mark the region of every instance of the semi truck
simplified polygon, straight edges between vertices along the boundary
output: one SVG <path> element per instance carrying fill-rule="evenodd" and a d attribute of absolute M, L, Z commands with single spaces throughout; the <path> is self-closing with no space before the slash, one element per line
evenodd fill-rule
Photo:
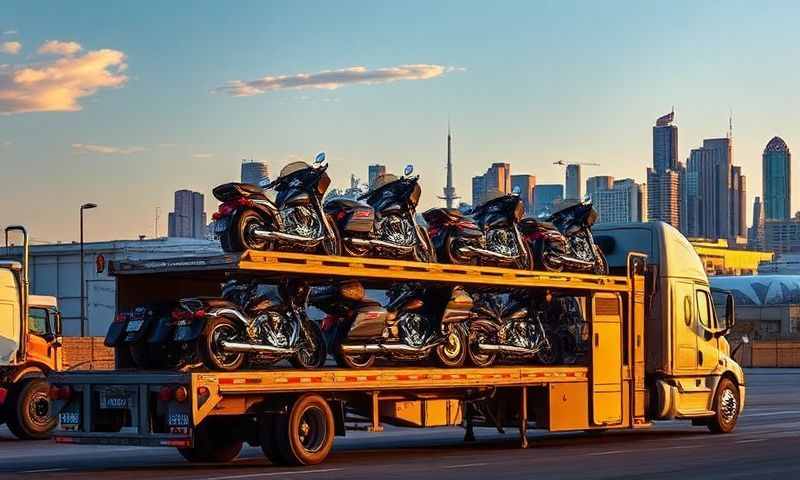
<path fill-rule="evenodd" d="M 62 370 L 61 317 L 55 297 L 29 294 L 28 234 L 23 226 L 10 226 L 5 229 L 7 247 L 9 233 L 17 231 L 23 235 L 23 253 L 22 262 L 6 260 L 0 262 L 0 424 L 5 423 L 13 434 L 20 439 L 47 439 L 57 420 L 51 415 L 48 397 L 49 387 L 45 377 L 49 373 Z"/>
<path fill-rule="evenodd" d="M 233 461 L 245 442 L 259 447 L 273 464 L 306 465 L 322 463 L 331 450 L 335 438 L 356 427 L 379 433 L 385 424 L 416 428 L 464 426 L 466 442 L 474 439 L 475 426 L 518 429 L 521 446 L 526 447 L 529 427 L 552 431 L 600 431 L 645 428 L 662 419 L 683 419 L 719 433 L 732 432 L 745 403 L 745 379 L 741 368 L 731 359 L 724 335 L 733 325 L 733 304 L 729 300 L 719 319 L 711 306 L 711 292 L 700 259 L 683 236 L 668 224 L 640 224 L 637 230 L 605 229 L 599 234 L 609 249 L 610 275 L 573 274 L 363 258 L 330 257 L 297 253 L 252 251 L 210 258 L 114 263 L 110 267 L 117 280 L 117 307 L 123 312 L 138 305 L 197 295 L 218 295 L 220 282 L 230 278 L 257 279 L 306 278 L 310 283 L 355 278 L 377 288 L 404 281 L 462 285 L 468 289 L 526 289 L 553 299 L 565 296 L 577 299 L 588 326 L 588 351 L 577 363 L 565 365 L 516 364 L 483 368 L 445 368 L 391 364 L 362 369 L 326 368 L 314 370 L 279 368 L 219 372 L 198 370 L 176 371 L 151 371 L 132 368 L 121 360 L 116 371 L 55 373 L 50 376 L 53 408 L 59 420 L 54 440 L 64 443 L 114 444 L 175 447 L 188 461 Z"/>

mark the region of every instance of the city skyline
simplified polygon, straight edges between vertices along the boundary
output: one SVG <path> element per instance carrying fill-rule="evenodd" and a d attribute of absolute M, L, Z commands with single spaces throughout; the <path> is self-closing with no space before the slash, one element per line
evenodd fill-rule
<path fill-rule="evenodd" d="M 516 4 L 514 16 L 464 4 L 416 4 L 416 14 L 398 6 L 317 5 L 315 15 L 302 15 L 298 6 L 242 2 L 235 11 L 218 5 L 189 12 L 177 5 L 159 5 L 160 15 L 143 5 L 85 8 L 53 4 L 53 21 L 42 21 L 36 6 L 12 2 L 0 6 L 0 42 L 20 45 L 0 55 L 0 151 L 5 177 L 15 179 L 0 195 L 0 224 L 27 222 L 37 240 L 69 241 L 77 238 L 77 207 L 87 200 L 101 205 L 86 218 L 87 239 L 131 238 L 152 232 L 155 207 L 168 212 L 173 192 L 184 188 L 204 193 L 207 212 L 217 207 L 210 191 L 217 184 L 238 179 L 241 158 L 257 158 L 277 169 L 298 157 L 309 161 L 320 150 L 327 151 L 335 187 L 346 187 L 350 173 L 377 162 L 398 173 L 410 161 L 421 176 L 424 191 L 421 208 L 437 206 L 446 178 L 442 133 L 450 117 L 457 138 L 454 189 L 465 197 L 471 178 L 496 161 L 511 163 L 514 171 L 534 175 L 539 184 L 563 183 L 564 170 L 551 162 L 596 162 L 604 165 L 583 175 L 606 175 L 646 182 L 645 167 L 651 164 L 652 120 L 675 107 L 681 132 L 676 157 L 682 162 L 702 139 L 724 136 L 733 109 L 737 163 L 748 180 L 747 205 L 761 195 L 761 156 L 768 139 L 779 135 L 791 148 L 800 137 L 794 88 L 797 70 L 779 59 L 794 55 L 800 43 L 790 21 L 800 10 L 792 3 L 762 7 L 738 3 L 722 9 L 685 2 L 665 7 L 633 4 L 615 7 Z M 25 103 L 60 85 L 55 79 L 23 90 L 10 79 L 71 67 L 68 97 L 55 102 Z M 486 24 L 502 25 L 503 34 L 481 42 L 468 33 Z M 425 13 L 413 36 L 406 36 L 400 25 Z M 775 69 L 786 74 L 765 78 L 757 73 Z M 89 78 L 75 73 L 81 64 L 91 68 Z M 407 42 L 401 54 L 396 47 L 398 37 Z M 147 24 L 153 35 L 141 35 L 140 26 Z M 799 210 L 797 197 L 789 210 Z M 781 30 L 781 39 L 768 34 Z"/>

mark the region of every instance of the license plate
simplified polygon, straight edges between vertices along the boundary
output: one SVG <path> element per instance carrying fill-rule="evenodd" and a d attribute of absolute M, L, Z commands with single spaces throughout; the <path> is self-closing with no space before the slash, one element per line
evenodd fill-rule
<path fill-rule="evenodd" d="M 224 232 L 228 230 L 230 226 L 230 217 L 224 217 L 214 221 L 212 229 L 214 233 L 220 233 Z"/>
<path fill-rule="evenodd" d="M 184 427 L 189 425 L 189 415 L 186 413 L 171 413 L 168 417 L 168 426 Z"/>
<path fill-rule="evenodd" d="M 126 328 L 126 332 L 137 332 L 141 329 L 143 322 L 143 320 L 139 319 L 141 320 L 130 320 L 127 324 Z"/>
<path fill-rule="evenodd" d="M 80 416 L 78 412 L 59 412 L 59 423 L 62 425 L 78 425 L 80 422 Z"/>
<path fill-rule="evenodd" d="M 107 409 L 124 409 L 128 408 L 129 402 L 127 397 L 121 396 L 101 396 L 100 401 L 100 408 Z"/>

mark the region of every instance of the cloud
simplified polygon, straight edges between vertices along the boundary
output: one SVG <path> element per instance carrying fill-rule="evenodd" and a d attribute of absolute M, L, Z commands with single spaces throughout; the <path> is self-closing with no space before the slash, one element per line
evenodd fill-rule
<path fill-rule="evenodd" d="M 70 41 L 69 42 L 65 42 L 54 40 L 49 40 L 40 46 L 38 50 L 38 54 L 49 54 L 65 56 L 69 56 L 81 51 L 82 47 L 79 43 Z"/>
<path fill-rule="evenodd" d="M 344 69 L 282 76 L 267 76 L 251 81 L 233 80 L 213 90 L 214 93 L 222 93 L 234 96 L 250 96 L 262 94 L 268 92 L 289 89 L 318 89 L 333 90 L 346 85 L 357 84 L 365 84 L 370 85 L 405 80 L 424 80 L 438 77 L 446 73 L 463 69 L 439 65 L 421 64 L 412 64 L 371 70 L 361 66 L 356 66 Z"/>
<path fill-rule="evenodd" d="M 15 41 L 5 42 L 0 45 L 0 52 L 7 54 L 14 55 L 18 54 L 22 48 L 22 43 Z"/>
<path fill-rule="evenodd" d="M 129 78 L 122 73 L 127 69 L 125 54 L 119 51 L 107 49 L 86 52 L 82 55 L 58 58 L 52 61 L 39 64 L 19 66 L 10 69 L 0 70 L 0 114 L 52 111 L 78 111 L 82 108 L 78 99 L 95 94 L 100 89 L 122 87 Z"/>
<path fill-rule="evenodd" d="M 215 155 L 211 153 L 194 153 L 196 154 L 192 154 L 192 158 L 199 159 L 204 159 L 211 158 Z"/>
<path fill-rule="evenodd" d="M 78 143 L 72 144 L 72 148 L 77 151 L 106 155 L 129 155 L 146 151 L 145 147 L 140 147 L 136 146 L 132 147 L 119 147 L 94 144 L 85 144 Z"/>
<path fill-rule="evenodd" d="M 7 35 L 10 36 L 15 35 L 19 32 L 16 30 L 10 29 L 12 30 L 6 30 L 2 32 L 3 35 Z"/>

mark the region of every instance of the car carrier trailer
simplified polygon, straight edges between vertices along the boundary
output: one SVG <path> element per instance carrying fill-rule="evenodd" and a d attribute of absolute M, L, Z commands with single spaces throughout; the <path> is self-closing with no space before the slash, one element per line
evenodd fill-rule
<path fill-rule="evenodd" d="M 681 299 L 680 317 L 670 312 L 666 319 L 654 303 L 670 276 L 662 269 L 656 274 L 644 255 L 629 251 L 610 276 L 571 274 L 361 258 L 330 257 L 292 253 L 248 251 L 239 256 L 111 264 L 117 280 L 117 304 L 121 311 L 140 304 L 186 296 L 218 294 L 220 282 L 230 278 L 278 279 L 287 276 L 307 278 L 311 283 L 354 277 L 376 287 L 401 280 L 489 287 L 541 289 L 547 294 L 580 296 L 589 328 L 589 352 L 579 365 L 519 365 L 484 368 L 451 368 L 386 366 L 360 370 L 333 368 L 314 370 L 272 369 L 229 372 L 191 371 L 148 371 L 122 368 L 109 372 L 70 372 L 51 375 L 52 397 L 59 420 L 55 440 L 64 443 L 120 444 L 176 447 L 189 461 L 231 461 L 245 442 L 260 446 L 271 462 L 304 466 L 322 462 L 331 450 L 334 437 L 359 424 L 378 433 L 384 423 L 412 427 L 465 426 L 465 440 L 474 439 L 474 426 L 514 427 L 519 430 L 521 446 L 526 447 L 528 427 L 557 431 L 641 428 L 660 418 L 686 418 L 720 432 L 732 430 L 744 403 L 744 376 L 722 343 L 712 370 L 683 371 L 674 369 L 672 344 L 662 331 L 694 327 L 695 308 Z M 662 358 L 645 350 L 652 336 L 651 350 L 669 349 L 667 363 L 648 365 L 648 359 Z M 697 278 L 697 291 L 705 294 L 708 284 Z M 717 338 L 722 338 L 726 328 L 719 328 Z M 724 326 L 733 323 L 728 314 Z"/>

